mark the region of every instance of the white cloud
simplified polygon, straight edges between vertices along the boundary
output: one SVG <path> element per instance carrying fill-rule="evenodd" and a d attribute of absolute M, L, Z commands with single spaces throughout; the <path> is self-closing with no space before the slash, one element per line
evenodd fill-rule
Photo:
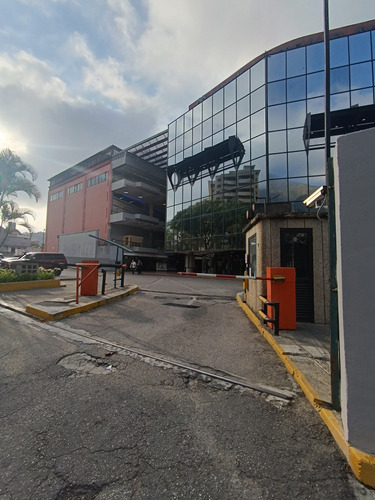
<path fill-rule="evenodd" d="M 70 50 L 70 54 L 83 61 L 83 65 L 81 69 L 83 76 L 83 83 L 86 91 L 99 93 L 100 95 L 117 103 L 122 107 L 134 106 L 148 98 L 145 96 L 141 96 L 139 92 L 126 82 L 123 65 L 117 60 L 111 57 L 104 59 L 97 59 L 90 50 L 84 37 L 78 33 L 74 33 L 68 41 L 67 46 Z"/>
<path fill-rule="evenodd" d="M 1 73 L 0 87 L 18 86 L 17 87 L 36 91 L 44 98 L 50 98 L 51 96 L 58 100 L 67 101 L 69 100 L 67 95 L 65 83 L 59 78 L 53 75 L 52 67 L 51 69 L 47 62 L 39 60 L 29 53 L 22 50 L 10 56 L 4 53 L 0 54 L 0 75 Z"/>
<path fill-rule="evenodd" d="M 11 56 L 6 54 L 0 54 L 0 71 L 2 75 L 0 82 L 0 149 L 8 147 L 20 154 L 23 159 L 33 165 L 39 173 L 37 184 L 43 194 L 38 204 L 20 196 L 19 205 L 35 211 L 36 218 L 33 224 L 37 229 L 42 229 L 45 223 L 45 213 L 48 184 L 47 179 L 98 151 L 112 144 L 122 147 L 128 146 L 155 132 L 155 110 L 139 105 L 139 98 L 134 97 L 136 93 L 129 90 L 123 82 L 119 65 L 113 60 L 103 62 L 97 61 L 89 49 L 80 51 L 85 57 L 86 84 L 92 91 L 101 92 L 102 100 L 97 95 L 94 101 L 82 97 L 86 89 L 81 89 L 82 95 L 72 96 L 63 80 L 55 76 L 51 65 L 24 51 L 20 51 Z M 121 110 L 112 110 L 105 100 L 106 95 L 121 105 Z M 81 43 L 80 48 L 86 49 Z"/>
<path fill-rule="evenodd" d="M 130 0 L 107 0 L 108 6 L 113 14 L 110 16 L 113 32 L 120 37 L 123 45 L 122 46 L 125 51 L 132 51 L 134 48 L 136 34 L 138 29 L 139 17 L 135 8 Z"/>

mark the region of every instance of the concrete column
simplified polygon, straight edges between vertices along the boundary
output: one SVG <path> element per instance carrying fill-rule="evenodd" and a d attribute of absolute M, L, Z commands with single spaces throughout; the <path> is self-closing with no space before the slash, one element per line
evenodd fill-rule
<path fill-rule="evenodd" d="M 189 254 L 185 255 L 185 268 L 186 272 L 194 272 L 194 267 L 195 261 L 194 254 Z"/>
<path fill-rule="evenodd" d="M 341 386 L 342 417 L 345 437 L 349 444 L 367 454 L 375 454 L 375 328 L 374 324 L 375 296 L 375 176 L 374 172 L 375 160 L 375 129 L 370 129 L 360 132 L 349 134 L 338 139 L 335 157 L 335 198 L 337 237 L 339 322 L 340 342 Z"/>

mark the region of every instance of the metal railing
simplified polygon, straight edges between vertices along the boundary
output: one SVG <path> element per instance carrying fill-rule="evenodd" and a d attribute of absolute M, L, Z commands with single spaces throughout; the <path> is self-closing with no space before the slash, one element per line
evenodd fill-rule
<path fill-rule="evenodd" d="M 262 296 L 259 296 L 259 298 L 263 304 L 263 309 L 258 311 L 258 312 L 262 319 L 264 324 L 269 323 L 273 324 L 274 326 L 274 335 L 277 336 L 279 335 L 279 303 L 277 302 L 273 302 L 266 300 L 268 299 Z M 267 315 L 267 307 L 273 307 L 273 316 L 272 318 Z"/>

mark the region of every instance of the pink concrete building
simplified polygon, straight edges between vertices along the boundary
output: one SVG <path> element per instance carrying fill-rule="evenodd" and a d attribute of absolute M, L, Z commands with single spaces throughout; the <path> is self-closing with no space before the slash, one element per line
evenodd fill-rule
<path fill-rule="evenodd" d="M 102 238 L 108 239 L 109 233 L 109 223 L 111 208 L 111 190 L 112 172 L 111 157 L 121 150 L 114 145 L 50 179 L 50 184 L 47 211 L 47 222 L 46 229 L 45 250 L 51 252 L 59 250 L 59 236 L 64 234 L 77 233 L 93 230 L 98 230 L 98 235 Z"/>
<path fill-rule="evenodd" d="M 103 263 L 112 263 L 123 258 L 121 250 L 110 242 L 127 247 L 132 251 L 126 253 L 126 258 L 142 258 L 145 268 L 152 269 L 166 261 L 164 249 L 166 187 L 167 132 L 163 132 L 125 150 L 112 145 L 51 178 L 48 199 L 45 250 L 64 252 L 70 265 L 84 258 L 94 258 Z"/>

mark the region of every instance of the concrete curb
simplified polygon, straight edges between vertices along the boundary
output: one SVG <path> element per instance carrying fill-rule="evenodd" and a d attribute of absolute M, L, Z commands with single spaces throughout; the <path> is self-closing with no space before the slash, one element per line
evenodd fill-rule
<path fill-rule="evenodd" d="M 343 429 L 340 423 L 337 419 L 333 411 L 326 409 L 321 399 L 302 373 L 288 357 L 286 353 L 278 343 L 274 336 L 267 331 L 263 326 L 261 321 L 246 304 L 242 301 L 241 297 L 237 296 L 237 301 L 245 313 L 263 336 L 276 352 L 285 365 L 287 369 L 295 379 L 301 388 L 308 400 L 320 416 L 328 428 L 336 442 L 346 458 L 353 472 L 359 481 L 365 485 L 375 488 L 375 456 L 364 453 L 350 445 L 345 439 Z"/>
<path fill-rule="evenodd" d="M 28 281 L 18 282 L 0 283 L 0 292 L 19 291 L 37 289 L 53 288 L 57 288 L 61 286 L 60 283 L 60 279 L 51 279 L 49 280 L 42 280 Z"/>
<path fill-rule="evenodd" d="M 98 300 L 94 300 L 85 304 L 73 306 L 64 309 L 57 312 L 52 312 L 48 311 L 48 307 L 43 307 L 37 304 L 33 305 L 26 305 L 26 312 L 41 319 L 49 321 L 55 321 L 96 308 L 121 299 L 134 293 L 139 290 L 139 286 L 134 286 L 127 290 L 111 296 Z"/>

